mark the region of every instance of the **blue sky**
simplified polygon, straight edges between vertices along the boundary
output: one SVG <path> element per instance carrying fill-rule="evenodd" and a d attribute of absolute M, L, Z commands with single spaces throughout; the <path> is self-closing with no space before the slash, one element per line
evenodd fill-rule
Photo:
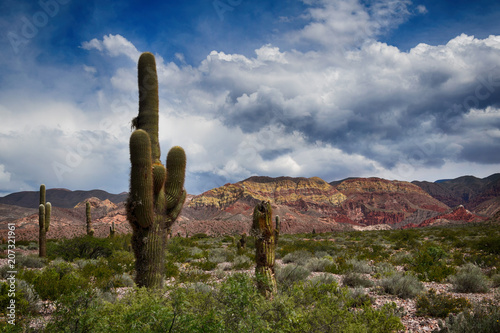
<path fill-rule="evenodd" d="M 42 182 L 49 187 L 88 190 L 97 188 L 116 193 L 128 190 L 130 121 L 137 113 L 136 63 L 140 52 L 149 51 L 156 55 L 160 85 L 160 142 L 164 156 L 172 145 L 183 145 L 188 157 L 186 184 L 188 192 L 194 194 L 254 175 L 320 177 L 328 181 L 357 176 L 405 180 L 434 180 L 469 175 L 485 177 L 500 170 L 500 5 L 497 1 L 317 0 L 256 1 L 240 0 L 150 1 L 89 1 L 67 0 L 25 1 L 4 0 L 0 5 L 0 120 L 0 195 L 23 190 L 36 190 Z"/>

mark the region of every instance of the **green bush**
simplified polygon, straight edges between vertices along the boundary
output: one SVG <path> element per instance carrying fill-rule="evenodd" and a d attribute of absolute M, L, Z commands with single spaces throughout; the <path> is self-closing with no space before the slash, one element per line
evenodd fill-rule
<path fill-rule="evenodd" d="M 461 312 L 457 315 L 451 314 L 447 317 L 445 321 L 439 321 L 439 328 L 433 332 L 438 333 L 462 333 L 466 332 L 483 333 L 500 332 L 500 307 L 492 301 L 474 304 L 472 309 Z"/>
<path fill-rule="evenodd" d="M 454 291 L 461 293 L 486 293 L 489 289 L 487 277 L 483 274 L 480 268 L 475 265 L 471 263 L 467 263 L 459 268 L 456 274 L 450 277 L 449 279 L 453 286 Z"/>
<path fill-rule="evenodd" d="M 329 259 L 325 258 L 312 258 L 307 261 L 307 262 L 305 266 L 307 269 L 313 272 L 325 272 L 326 269 L 333 264 L 333 261 Z"/>
<path fill-rule="evenodd" d="M 118 250 L 113 252 L 111 256 L 107 258 L 108 263 L 109 267 L 117 273 L 130 273 L 134 270 L 135 266 L 135 257 L 133 253 L 126 251 Z"/>
<path fill-rule="evenodd" d="M 430 244 L 425 244 L 419 248 L 416 253 L 409 262 L 409 270 L 415 272 L 420 280 L 425 281 L 433 281 L 440 282 L 447 278 L 451 274 L 455 273 L 455 269 L 447 265 L 444 259 L 446 258 L 447 254 L 441 247 Z"/>
<path fill-rule="evenodd" d="M 300 265 L 306 265 L 309 260 L 313 259 L 313 255 L 311 252 L 304 250 L 300 250 L 293 252 L 289 253 L 282 258 L 283 263 L 287 264 L 288 263 L 292 263 Z"/>
<path fill-rule="evenodd" d="M 16 258 L 16 266 L 19 268 L 25 267 L 26 268 L 41 268 L 45 266 L 46 264 L 46 259 L 35 256 L 27 255 L 29 256 L 21 255 L 17 255 Z"/>
<path fill-rule="evenodd" d="M 15 288 L 11 288 L 9 281 L 5 282 L 0 282 L 0 314 L 8 312 L 7 307 L 10 305 L 11 299 L 15 300 L 15 311 L 17 317 L 24 316 L 37 313 L 40 309 L 39 297 L 32 285 L 23 280 L 16 278 L 15 283 Z"/>
<path fill-rule="evenodd" d="M 294 264 L 290 264 L 283 266 L 277 266 L 275 269 L 276 278 L 279 286 L 281 284 L 285 289 L 294 283 L 300 281 L 304 281 L 310 274 L 309 270 L 303 266 Z"/>
<path fill-rule="evenodd" d="M 413 298 L 420 294 L 424 289 L 423 284 L 415 276 L 407 274 L 402 274 L 398 273 L 383 279 L 379 283 L 382 288 L 385 292 L 399 297 L 405 299 L 409 298 Z"/>
<path fill-rule="evenodd" d="M 342 279 L 342 283 L 344 286 L 353 287 L 371 287 L 374 283 L 359 273 L 351 272 L 349 272 L 344 275 Z"/>
<path fill-rule="evenodd" d="M 40 271 L 30 270 L 23 270 L 18 273 L 18 278 L 24 280 L 33 286 L 42 300 L 57 300 L 60 296 L 72 293 L 89 287 L 89 281 L 77 273 L 71 265 L 71 264 L 61 261 L 54 261 Z"/>
<path fill-rule="evenodd" d="M 54 242 L 48 242 L 47 247 L 47 256 L 49 259 L 62 258 L 67 261 L 72 261 L 78 258 L 83 259 L 95 259 L 99 257 L 107 257 L 111 256 L 114 250 L 122 250 L 122 245 L 118 240 L 107 238 L 99 238 L 86 235 L 86 236 L 69 239 L 65 239 Z"/>
<path fill-rule="evenodd" d="M 462 297 L 456 298 L 448 294 L 436 294 L 436 291 L 434 289 L 430 289 L 426 294 L 421 295 L 416 298 L 416 305 L 417 309 L 416 314 L 419 316 L 429 316 L 434 317 L 445 318 L 451 313 L 456 314 L 465 310 L 466 309 L 471 307 L 471 303 L 467 299 Z"/>
<path fill-rule="evenodd" d="M 91 332 L 95 333 L 108 332 L 232 332 L 248 333 L 253 332 L 325 332 L 356 333 L 360 332 L 381 333 L 396 332 L 403 329 L 394 304 L 387 304 L 376 310 L 365 302 L 358 302 L 359 306 L 356 311 L 351 311 L 356 299 L 346 290 L 338 288 L 337 283 L 323 284 L 298 283 L 286 293 L 281 293 L 271 300 L 267 300 L 255 289 L 255 281 L 246 274 L 233 274 L 220 284 L 210 285 L 197 283 L 186 287 L 175 287 L 165 290 L 156 290 L 136 289 L 113 301 L 105 301 L 96 292 L 90 291 L 74 294 L 60 300 L 50 322 L 45 329 L 49 332 Z"/>
<path fill-rule="evenodd" d="M 239 255 L 235 257 L 234 257 L 231 268 L 234 270 L 246 270 L 250 268 L 255 264 L 250 258 L 245 255 Z"/>
<path fill-rule="evenodd" d="M 355 259 L 351 259 L 347 261 L 347 265 L 349 266 L 349 271 L 357 273 L 368 274 L 372 273 L 373 269 L 367 261 L 359 260 Z"/>

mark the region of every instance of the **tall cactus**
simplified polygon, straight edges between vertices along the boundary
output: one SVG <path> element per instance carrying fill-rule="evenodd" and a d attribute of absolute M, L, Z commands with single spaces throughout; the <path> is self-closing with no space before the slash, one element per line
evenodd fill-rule
<path fill-rule="evenodd" d="M 115 226 L 115 222 L 113 220 L 112 225 L 111 227 L 110 225 L 110 232 L 109 237 L 112 238 L 115 236 L 116 232 Z"/>
<path fill-rule="evenodd" d="M 39 257 L 46 257 L 46 234 L 49 230 L 51 213 L 51 202 L 45 202 L 46 194 L 46 189 L 44 183 L 40 187 L 40 193 L 39 216 Z"/>
<path fill-rule="evenodd" d="M 256 257 L 256 266 L 255 270 L 257 281 L 257 287 L 262 294 L 268 298 L 272 298 L 277 291 L 277 286 L 274 267 L 275 263 L 275 250 L 279 233 L 279 219 L 277 219 L 277 229 L 274 228 L 272 221 L 272 212 L 271 203 L 263 201 L 261 203 L 257 204 L 254 210 L 253 215 L 252 233 L 255 237 Z"/>
<path fill-rule="evenodd" d="M 127 218 L 133 229 L 132 244 L 136 260 L 136 285 L 157 288 L 163 286 L 164 256 L 164 247 L 166 230 L 170 228 L 180 213 L 186 197 L 186 192 L 184 188 L 186 157 L 184 150 L 177 146 L 172 148 L 167 155 L 166 168 L 160 161 L 160 148 L 158 138 L 158 83 L 154 56 L 150 53 L 142 53 L 138 62 L 139 104 L 139 115 L 133 119 L 132 124 L 136 129 L 130 136 L 130 156 L 131 164 L 130 191 L 127 203 Z"/>
<path fill-rule="evenodd" d="M 87 201 L 86 204 L 86 223 L 87 235 L 91 236 L 91 238 L 94 234 L 94 230 L 92 227 L 91 209 L 91 205 L 89 201 Z"/>

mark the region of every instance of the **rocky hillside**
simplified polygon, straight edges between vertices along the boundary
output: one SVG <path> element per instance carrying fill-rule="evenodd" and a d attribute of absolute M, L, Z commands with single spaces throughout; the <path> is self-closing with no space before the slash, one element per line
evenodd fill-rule
<path fill-rule="evenodd" d="M 321 232 L 340 230 L 359 230 L 407 228 L 449 223 L 464 223 L 481 221 L 500 211 L 499 174 L 482 179 L 469 176 L 437 183 L 393 181 L 377 178 L 352 178 L 329 183 L 319 178 L 267 177 L 252 177 L 239 182 L 218 187 L 196 196 L 189 195 L 182 212 L 172 230 L 174 234 L 191 235 L 196 233 L 217 234 L 239 234 L 249 232 L 253 210 L 258 201 L 265 200 L 272 202 L 274 213 L 280 216 L 284 233 Z M 101 191 L 74 191 L 51 189 L 47 191 L 47 200 L 54 204 L 49 238 L 71 237 L 85 234 L 85 202 L 90 200 L 92 207 L 92 217 L 97 236 L 104 237 L 109 234 L 109 227 L 114 221 L 118 232 L 129 232 L 130 228 L 127 221 L 123 201 L 127 194 L 114 195 Z M 38 192 L 20 192 L 0 199 L 0 238 L 7 232 L 7 222 L 15 222 L 17 239 L 37 239 L 38 231 Z M 35 207 L 31 208 L 2 204 L 6 201 Z M 466 200 L 468 205 L 461 205 Z M 99 193 L 99 197 L 91 196 Z"/>
<path fill-rule="evenodd" d="M 111 194 L 102 190 L 80 191 L 73 191 L 65 189 L 48 189 L 46 192 L 46 201 L 51 203 L 53 207 L 68 208 L 72 208 L 79 203 L 89 198 L 94 197 L 100 200 L 108 200 L 116 204 L 123 202 L 126 198 L 128 194 L 124 192 L 120 194 Z M 39 201 L 39 191 L 24 191 L 10 194 L 4 197 L 0 197 L 0 204 L 13 205 L 21 207 L 38 209 Z"/>
<path fill-rule="evenodd" d="M 479 178 L 472 176 L 465 176 L 454 179 L 435 182 L 415 181 L 413 183 L 421 188 L 435 198 L 451 207 L 462 205 L 467 209 L 480 213 L 484 213 L 488 215 L 500 208 L 498 200 L 500 196 L 500 172 L 485 178 Z"/>

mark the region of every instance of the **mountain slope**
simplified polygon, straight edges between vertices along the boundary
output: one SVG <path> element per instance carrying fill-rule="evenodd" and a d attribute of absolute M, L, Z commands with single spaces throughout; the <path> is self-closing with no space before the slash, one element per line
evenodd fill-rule
<path fill-rule="evenodd" d="M 485 178 L 479 178 L 472 176 L 465 176 L 454 179 L 446 180 L 437 182 L 415 181 L 412 183 L 418 186 L 435 198 L 451 207 L 462 205 L 467 209 L 474 211 L 480 205 L 487 201 L 500 196 L 500 172 Z M 480 208 L 484 211 L 492 210 L 496 210 L 500 207 L 484 207 Z M 491 204 L 495 205 L 494 199 Z"/>
<path fill-rule="evenodd" d="M 103 200 L 109 200 L 116 204 L 125 200 L 128 194 L 127 193 L 115 194 L 111 194 L 102 190 L 80 191 L 73 191 L 65 189 L 48 189 L 46 192 L 46 201 L 51 203 L 53 207 L 72 208 L 79 203 L 89 198 L 94 197 Z M 16 206 L 28 208 L 38 208 L 39 202 L 39 191 L 24 191 L 22 192 L 13 193 L 4 197 L 0 197 L 0 204 L 14 205 Z"/>

